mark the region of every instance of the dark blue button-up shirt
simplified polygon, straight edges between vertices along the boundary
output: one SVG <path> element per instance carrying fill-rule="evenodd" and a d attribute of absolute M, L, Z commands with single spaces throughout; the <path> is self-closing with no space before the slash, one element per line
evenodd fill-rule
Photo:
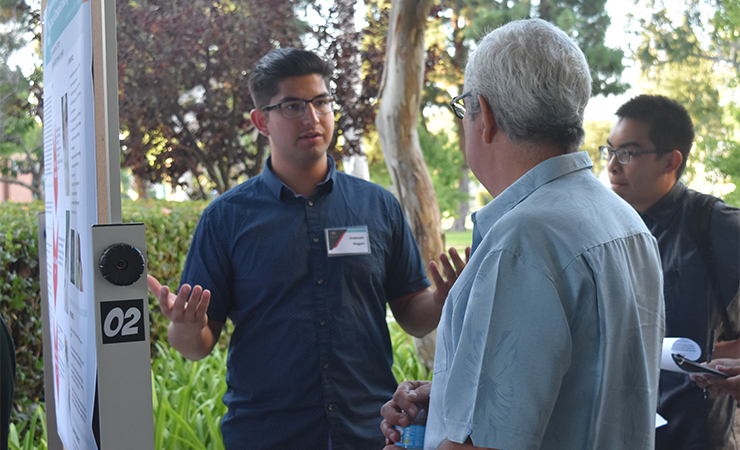
<path fill-rule="evenodd" d="M 262 174 L 225 193 L 205 210 L 195 233 L 181 282 L 200 285 L 213 291 L 208 319 L 224 323 L 228 317 L 235 324 L 228 353 L 227 391 L 223 399 L 229 410 L 221 425 L 226 449 L 325 449 L 330 438 L 333 450 L 382 448 L 379 408 L 394 394 L 396 383 L 391 371 L 393 355 L 386 323 L 386 302 L 429 287 L 418 249 L 397 200 L 382 187 L 336 171 L 331 157 L 329 176 L 310 198 L 298 197 L 271 172 L 269 160 Z M 327 228 L 367 228 L 370 254 L 328 256 Z"/>

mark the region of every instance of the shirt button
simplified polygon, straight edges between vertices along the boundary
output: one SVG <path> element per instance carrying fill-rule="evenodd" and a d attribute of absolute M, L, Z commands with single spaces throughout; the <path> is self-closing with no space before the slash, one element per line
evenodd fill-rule
<path fill-rule="evenodd" d="M 308 200 L 310 201 L 307 202 L 308 206 L 312 206 L 314 205 L 313 201 Z"/>
<path fill-rule="evenodd" d="M 324 363 L 322 367 L 324 368 L 322 369 L 326 369 L 325 370 L 329 368 L 329 364 L 328 363 Z"/>
<path fill-rule="evenodd" d="M 321 285 L 322 283 L 323 285 L 323 279 L 319 279 L 318 281 L 317 279 L 317 284 Z"/>
<path fill-rule="evenodd" d="M 316 243 L 320 242 L 319 241 L 319 238 L 313 238 L 313 242 Z"/>
<path fill-rule="evenodd" d="M 329 404 L 328 406 L 327 404 L 327 408 L 329 411 L 333 411 L 333 404 Z"/>
<path fill-rule="evenodd" d="M 326 323 L 327 322 L 323 319 L 321 319 L 320 318 L 319 323 L 320 326 L 324 326 Z"/>

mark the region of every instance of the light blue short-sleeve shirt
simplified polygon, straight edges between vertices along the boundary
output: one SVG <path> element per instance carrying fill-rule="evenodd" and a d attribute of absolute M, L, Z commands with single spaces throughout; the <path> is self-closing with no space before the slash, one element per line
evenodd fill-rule
<path fill-rule="evenodd" d="M 528 172 L 477 213 L 476 222 L 483 239 L 449 294 L 439 325 L 425 450 L 436 449 L 444 439 L 462 444 L 469 436 L 475 446 L 508 450 L 549 449 L 653 449 L 658 376 L 664 324 L 662 275 L 657 244 L 634 209 L 603 185 L 590 173 L 591 161 L 585 152 L 549 158 Z"/>

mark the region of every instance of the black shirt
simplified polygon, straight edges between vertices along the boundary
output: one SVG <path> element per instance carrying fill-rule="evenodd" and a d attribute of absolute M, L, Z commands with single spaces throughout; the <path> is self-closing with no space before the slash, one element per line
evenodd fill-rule
<path fill-rule="evenodd" d="M 663 267 L 666 316 L 666 337 L 687 337 L 698 343 L 702 349 L 701 361 L 705 361 L 709 329 L 709 308 L 715 300 L 707 297 L 710 287 L 708 270 L 700 254 L 697 244 L 689 231 L 689 221 L 697 192 L 690 190 L 681 182 L 677 182 L 665 196 L 641 216 L 658 242 Z M 702 390 L 685 374 L 661 371 L 658 411 L 669 423 L 656 430 L 656 450 L 722 450 L 730 435 L 735 404 L 729 395 L 704 397 Z M 715 269 L 719 274 L 722 304 L 729 305 L 738 290 L 740 279 L 740 210 L 718 201 L 712 210 L 710 240 Z M 724 340 L 736 339 L 740 334 L 740 330 L 731 330 L 724 336 Z M 719 323 L 712 323 L 711 328 L 717 328 Z M 737 315 L 736 310 L 727 313 Z"/>

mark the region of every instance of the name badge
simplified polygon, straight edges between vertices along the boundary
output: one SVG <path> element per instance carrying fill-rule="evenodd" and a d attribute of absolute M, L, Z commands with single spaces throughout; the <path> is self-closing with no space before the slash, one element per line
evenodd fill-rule
<path fill-rule="evenodd" d="M 371 254 L 367 226 L 354 226 L 345 228 L 331 228 L 325 229 L 325 234 L 327 246 L 327 254 L 329 257 L 338 256 Z"/>

